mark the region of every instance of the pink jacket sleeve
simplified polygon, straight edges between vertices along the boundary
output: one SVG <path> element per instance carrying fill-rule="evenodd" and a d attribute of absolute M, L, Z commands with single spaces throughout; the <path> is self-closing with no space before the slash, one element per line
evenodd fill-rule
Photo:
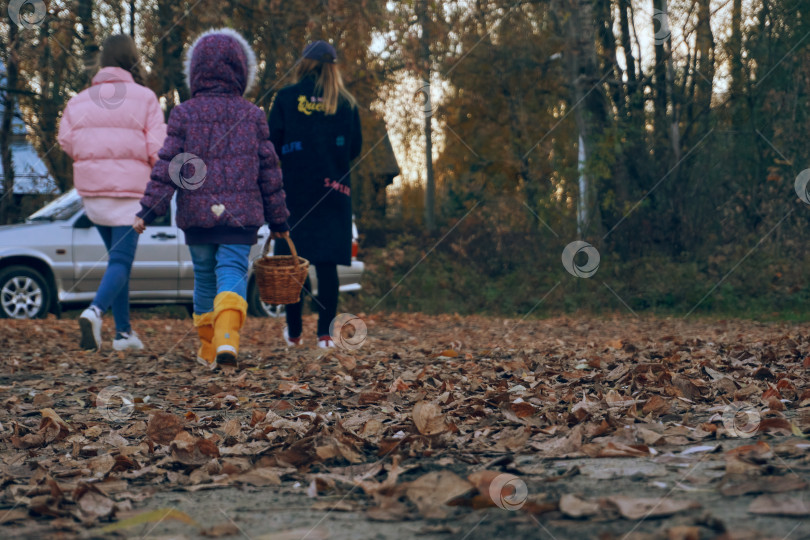
<path fill-rule="evenodd" d="M 150 166 L 154 166 L 158 159 L 158 153 L 162 146 L 166 137 L 167 130 L 162 110 L 160 106 L 159 102 L 156 98 L 149 102 L 147 114 L 147 121 L 145 126 L 146 144 L 148 155 L 148 159 Z"/>
<path fill-rule="evenodd" d="M 63 112 L 62 118 L 60 122 L 58 134 L 58 141 L 64 152 L 73 158 L 73 128 L 70 116 L 70 101 Z"/>

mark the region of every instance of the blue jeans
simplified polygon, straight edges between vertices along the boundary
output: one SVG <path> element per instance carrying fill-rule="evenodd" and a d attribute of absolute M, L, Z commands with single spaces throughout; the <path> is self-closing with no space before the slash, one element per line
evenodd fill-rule
<path fill-rule="evenodd" d="M 218 294 L 224 292 L 235 292 L 245 299 L 247 292 L 247 276 L 250 245 L 228 244 L 197 244 L 188 246 L 194 266 L 194 314 L 201 315 L 213 311 L 214 298 Z"/>
<path fill-rule="evenodd" d="M 108 256 L 108 264 L 92 304 L 105 313 L 111 306 L 117 332 L 131 332 L 129 313 L 129 286 L 130 274 L 137 247 L 139 236 L 131 226 L 115 226 L 115 227 L 96 225 L 107 250 Z"/>

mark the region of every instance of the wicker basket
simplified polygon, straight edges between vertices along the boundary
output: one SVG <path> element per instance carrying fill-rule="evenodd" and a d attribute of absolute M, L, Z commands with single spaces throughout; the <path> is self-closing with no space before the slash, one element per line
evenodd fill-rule
<path fill-rule="evenodd" d="M 253 266 L 260 297 L 263 302 L 270 304 L 294 304 L 299 302 L 302 289 L 306 280 L 310 264 L 308 260 L 298 256 L 292 240 L 287 235 L 286 239 L 292 255 L 268 256 L 271 238 L 268 238 L 263 249 L 262 256 L 254 262 Z"/>

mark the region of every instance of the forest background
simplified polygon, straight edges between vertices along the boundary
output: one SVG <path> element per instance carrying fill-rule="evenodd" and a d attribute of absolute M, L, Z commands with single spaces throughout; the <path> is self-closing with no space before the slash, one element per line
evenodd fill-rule
<path fill-rule="evenodd" d="M 0 60 L 5 68 L 0 89 L 4 112 L 19 111 L 28 128 L 28 136 L 62 191 L 72 187 L 71 162 L 55 142 L 60 115 L 70 97 L 87 86 L 95 70 L 99 45 L 110 33 L 134 34 L 150 74 L 148 83 L 168 111 L 188 97 L 182 70 L 183 49 L 205 28 L 226 25 L 239 29 L 252 43 L 260 60 L 259 82 L 248 98 L 267 111 L 277 90 L 286 84 L 302 48 L 309 40 L 328 39 L 337 46 L 346 83 L 361 105 L 365 145 L 353 172 L 353 199 L 366 269 L 363 293 L 345 300 L 353 309 L 500 314 L 521 317 L 569 312 L 733 316 L 806 320 L 810 288 L 807 280 L 810 159 L 810 3 L 805 0 L 471 0 L 443 1 L 323 0 L 311 2 L 226 0 L 30 1 L 21 10 L 30 20 L 38 2 L 47 12 L 37 25 L 17 25 L 11 15 L 17 3 L 0 5 Z M 595 249 L 574 257 L 573 273 L 600 258 L 598 270 L 588 279 L 568 273 L 561 260 L 564 247 L 579 239 Z M 0 128 L 3 170 L 11 171 L 12 114 L 4 114 Z M 0 198 L 0 222 L 17 222 L 33 209 Z M 2 192 L 10 194 L 14 175 L 6 175 Z M 393 150 L 402 173 L 389 185 L 397 168 L 389 148 Z M 427 173 L 426 132 L 433 173 Z"/>

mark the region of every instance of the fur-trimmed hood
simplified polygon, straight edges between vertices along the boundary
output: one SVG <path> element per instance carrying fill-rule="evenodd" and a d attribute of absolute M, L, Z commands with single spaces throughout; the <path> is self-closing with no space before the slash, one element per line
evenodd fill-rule
<path fill-rule="evenodd" d="M 193 96 L 199 93 L 233 93 L 243 96 L 252 89 L 256 79 L 257 63 L 255 53 L 245 38 L 238 32 L 230 28 L 209 29 L 200 35 L 186 52 L 184 67 L 186 82 Z"/>

